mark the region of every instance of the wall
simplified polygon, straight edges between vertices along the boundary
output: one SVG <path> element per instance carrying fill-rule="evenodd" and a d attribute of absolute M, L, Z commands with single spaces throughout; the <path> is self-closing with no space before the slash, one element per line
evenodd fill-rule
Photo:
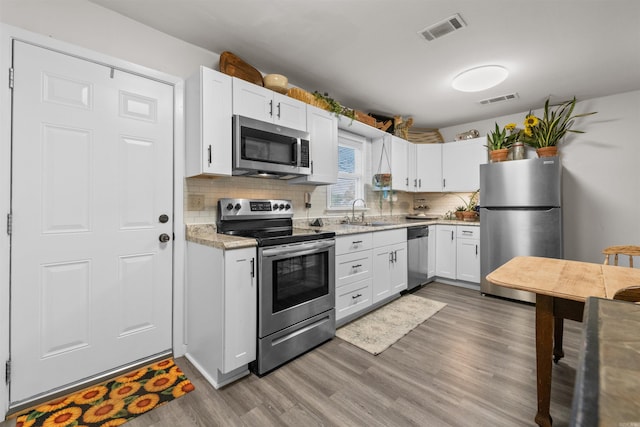
<path fill-rule="evenodd" d="M 587 132 L 583 134 L 571 134 L 560 147 L 560 154 L 564 167 L 562 184 L 563 197 L 564 253 L 567 259 L 600 263 L 604 260 L 600 252 L 606 246 L 621 244 L 640 244 L 640 228 L 636 214 L 640 211 L 640 169 L 637 164 L 640 159 L 640 139 L 637 128 L 640 121 L 640 91 L 625 93 L 578 102 L 575 109 L 576 113 L 594 111 L 599 113 L 575 121 L 574 128 Z M 496 121 L 501 127 L 510 122 L 521 124 L 527 112 L 459 125 L 439 130 L 447 141 L 454 138 L 455 134 L 471 129 L 476 129 L 483 135 L 491 131 Z M 541 109 L 534 112 L 541 115 Z"/>

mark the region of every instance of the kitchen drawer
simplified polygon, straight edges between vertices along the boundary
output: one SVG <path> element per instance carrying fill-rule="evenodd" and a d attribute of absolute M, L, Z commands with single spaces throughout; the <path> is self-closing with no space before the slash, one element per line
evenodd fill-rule
<path fill-rule="evenodd" d="M 371 277 L 372 261 L 372 255 L 370 250 L 369 250 L 346 254 L 336 256 L 336 263 L 335 267 L 336 273 L 336 287 L 340 287 L 345 285 Z"/>
<path fill-rule="evenodd" d="M 340 255 L 364 250 L 368 250 L 372 248 L 372 233 L 367 232 L 336 237 L 335 250 L 336 255 Z"/>
<path fill-rule="evenodd" d="M 480 238 L 480 227 L 476 226 L 457 226 L 457 235 L 456 233 L 457 238 L 478 239 Z"/>
<path fill-rule="evenodd" d="M 336 320 L 339 320 L 347 316 L 369 307 L 372 302 L 372 282 L 370 278 L 350 284 L 337 289 L 336 290 Z"/>
<path fill-rule="evenodd" d="M 385 230 L 381 231 L 377 231 L 373 233 L 373 246 L 377 248 L 378 247 L 386 246 L 406 242 L 407 240 L 407 232 L 406 228 L 401 228 L 399 229 Z"/>

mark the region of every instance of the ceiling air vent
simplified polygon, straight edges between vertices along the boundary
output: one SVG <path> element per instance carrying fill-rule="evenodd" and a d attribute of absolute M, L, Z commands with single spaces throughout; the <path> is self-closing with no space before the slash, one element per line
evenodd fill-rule
<path fill-rule="evenodd" d="M 480 101 L 480 104 L 491 104 L 499 102 L 511 100 L 516 99 L 519 97 L 517 93 L 510 93 L 512 94 L 508 94 L 495 97 L 486 99 Z"/>
<path fill-rule="evenodd" d="M 435 24 L 429 26 L 418 32 L 419 35 L 428 41 L 432 41 L 443 36 L 452 32 L 460 29 L 466 26 L 465 22 L 464 22 L 459 14 L 456 14 Z"/>

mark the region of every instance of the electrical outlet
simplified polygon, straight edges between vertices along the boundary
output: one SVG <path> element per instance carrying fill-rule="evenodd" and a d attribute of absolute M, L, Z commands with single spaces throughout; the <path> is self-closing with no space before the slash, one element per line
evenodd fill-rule
<path fill-rule="evenodd" d="M 204 195 L 192 194 L 193 195 L 188 195 L 187 204 L 187 210 L 190 211 L 200 211 L 204 210 L 205 206 L 204 205 Z"/>

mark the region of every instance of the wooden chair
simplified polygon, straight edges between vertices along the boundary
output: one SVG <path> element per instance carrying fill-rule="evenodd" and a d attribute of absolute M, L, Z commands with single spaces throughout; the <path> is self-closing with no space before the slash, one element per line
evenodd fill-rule
<path fill-rule="evenodd" d="M 633 256 L 640 256 L 640 246 L 630 245 L 619 245 L 617 246 L 611 246 L 606 248 L 601 252 L 605 255 L 604 264 L 609 266 L 610 256 L 612 255 L 614 256 L 613 261 L 614 261 L 613 265 L 618 266 L 618 256 L 621 255 L 629 256 L 629 266 L 633 269 Z"/>
<path fill-rule="evenodd" d="M 604 265 L 609 265 L 611 255 L 613 255 L 613 265 L 618 266 L 618 255 L 629 256 L 629 267 L 633 268 L 633 256 L 640 256 L 640 246 L 630 245 L 620 245 L 618 246 L 612 246 L 605 248 L 602 253 L 605 255 Z M 635 302 L 640 302 L 640 286 L 631 286 L 618 290 L 614 295 L 613 299 Z"/>

